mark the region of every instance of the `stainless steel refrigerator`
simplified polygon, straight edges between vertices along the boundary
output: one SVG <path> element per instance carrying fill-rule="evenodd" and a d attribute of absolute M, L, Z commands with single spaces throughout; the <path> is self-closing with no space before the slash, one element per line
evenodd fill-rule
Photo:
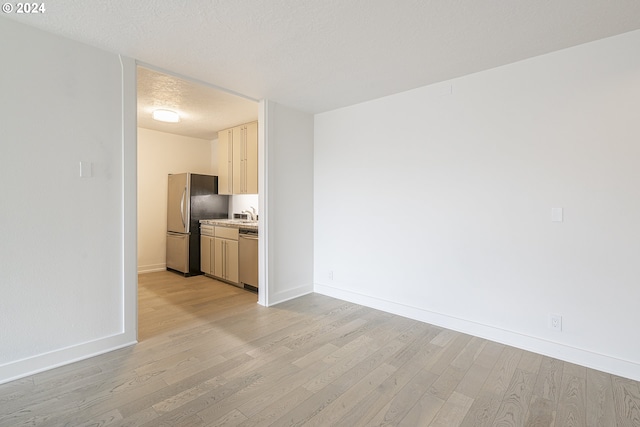
<path fill-rule="evenodd" d="M 214 176 L 188 173 L 170 174 L 168 180 L 166 263 L 167 270 L 172 270 L 187 276 L 202 274 L 200 270 L 200 219 L 213 219 L 228 218 L 228 196 L 218 194 L 218 177 Z"/>

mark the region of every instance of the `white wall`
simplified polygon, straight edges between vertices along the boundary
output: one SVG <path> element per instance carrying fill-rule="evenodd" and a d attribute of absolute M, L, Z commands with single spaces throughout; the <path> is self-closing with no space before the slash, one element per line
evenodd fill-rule
<path fill-rule="evenodd" d="M 640 380 L 640 342 L 637 338 L 640 294 L 640 201 L 638 197 L 640 145 L 640 31 L 636 31 L 431 86 L 315 116 L 315 290 L 596 368 Z M 563 332 L 555 332 L 547 326 L 549 312 L 563 315 Z M 551 222 L 551 207 L 564 208 L 564 222 Z"/>
<path fill-rule="evenodd" d="M 166 220 L 167 198 L 167 174 L 188 172 L 204 174 L 212 174 L 211 160 L 212 156 L 211 141 L 161 132 L 143 128 L 138 128 L 138 271 L 141 273 L 166 269 Z"/>
<path fill-rule="evenodd" d="M 135 198 L 135 164 L 123 163 L 123 156 L 136 156 L 128 149 L 135 146 L 135 63 L 128 59 L 55 36 L 0 18 L 0 38 L 11 43 L 0 43 L 0 91 L 2 99 L 0 103 L 0 190 L 3 202 L 0 221 L 0 383 L 51 367 L 135 342 L 135 272 L 124 256 L 135 257 L 135 238 L 124 233 L 135 228 L 135 204 L 127 212 L 123 205 Z M 79 178 L 79 161 L 92 163 L 92 177 Z"/>
<path fill-rule="evenodd" d="M 270 101 L 263 101 L 260 106 L 259 133 L 259 157 L 261 161 L 259 166 L 260 222 L 261 284 L 268 282 L 268 292 L 260 291 L 259 304 L 272 305 L 313 291 L 313 116 Z M 264 256 L 268 250 L 268 262 Z M 266 140 L 262 140 L 262 135 L 266 135 Z"/>

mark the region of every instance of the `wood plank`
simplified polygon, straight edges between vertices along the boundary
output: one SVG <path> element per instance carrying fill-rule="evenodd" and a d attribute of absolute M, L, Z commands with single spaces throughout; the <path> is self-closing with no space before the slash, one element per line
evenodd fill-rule
<path fill-rule="evenodd" d="M 434 420 L 430 425 L 434 427 L 447 427 L 460 425 L 473 403 L 473 399 L 456 392 L 453 392 L 450 397 L 444 404 Z"/>
<path fill-rule="evenodd" d="M 529 408 L 525 427 L 551 427 L 555 425 L 556 411 L 557 404 L 550 400 L 537 396 L 533 396 Z"/>
<path fill-rule="evenodd" d="M 474 397 L 474 401 L 471 407 L 462 421 L 460 426 L 478 427 L 487 426 L 494 426 L 493 422 L 500 407 L 504 395 L 509 386 L 514 373 L 522 356 L 522 351 L 514 349 L 510 347 L 505 347 L 484 384 L 479 394 Z"/>
<path fill-rule="evenodd" d="M 640 426 L 640 386 L 638 382 L 623 378 L 612 374 L 611 378 L 613 386 L 613 390 L 615 413 L 617 425 L 621 427 L 636 427 Z"/>
<path fill-rule="evenodd" d="M 586 396 L 587 400 L 586 417 L 586 426 L 601 426 L 615 419 L 615 410 L 613 396 L 613 388 L 611 376 L 612 375 L 588 368 L 586 378 Z"/>
<path fill-rule="evenodd" d="M 367 425 L 395 425 L 400 423 L 409 413 L 414 406 L 420 399 L 425 390 L 427 390 L 437 377 L 434 373 L 427 369 L 423 369 L 416 375 L 369 421 L 368 420 Z"/>
<path fill-rule="evenodd" d="M 140 344 L 0 385 L 0 427 L 35 425 L 174 426 L 240 425 L 245 426 L 289 425 L 339 425 L 358 426 L 381 425 L 425 426 L 430 425 L 473 426 L 514 425 L 555 427 L 575 425 L 640 427 L 640 383 L 463 334 L 313 293 L 269 308 L 256 305 L 256 295 L 206 277 L 185 278 L 174 273 L 162 272 L 139 276 Z"/>
<path fill-rule="evenodd" d="M 548 357 L 543 357 L 534 389 L 534 394 L 541 398 L 549 400 L 553 402 L 557 405 L 559 399 L 564 363 L 556 359 Z"/>
<path fill-rule="evenodd" d="M 288 402 L 281 402 L 282 396 L 289 396 L 288 399 L 297 400 L 299 395 L 310 397 L 312 393 L 302 392 L 302 385 L 307 382 L 319 372 L 326 369 L 326 365 L 320 361 L 317 362 L 304 368 L 293 374 L 271 383 L 265 383 L 261 389 L 258 389 L 256 394 L 243 402 L 238 402 L 237 408 L 244 414 L 250 418 L 248 421 L 253 424 L 257 420 L 262 420 L 278 418 L 284 414 L 282 411 L 284 407 L 288 407 Z M 293 398 L 290 393 L 297 389 L 297 395 Z"/>
<path fill-rule="evenodd" d="M 274 422 L 297 407 L 310 398 L 314 394 L 307 390 L 299 387 L 287 393 L 282 393 L 281 396 L 245 421 L 239 425 L 245 427 L 256 427 L 274 425 Z M 241 407 L 241 412 L 246 413 Z"/>
<path fill-rule="evenodd" d="M 520 426 L 524 425 L 535 382 L 535 375 L 519 368 L 514 373 L 509 386 L 505 392 L 502 401 L 495 418 L 494 424 L 502 426 Z"/>
<path fill-rule="evenodd" d="M 586 426 L 586 368 L 565 362 L 564 367 L 558 404 L 557 417 L 557 423 L 562 426 L 573 427 Z"/>
<path fill-rule="evenodd" d="M 368 394 L 381 383 L 393 374 L 398 369 L 394 366 L 386 363 L 383 363 L 343 393 L 313 417 L 306 421 L 305 425 L 312 426 L 321 426 L 334 425 L 354 407 Z"/>
<path fill-rule="evenodd" d="M 339 425 L 364 425 L 379 412 L 381 407 L 392 400 L 424 367 L 429 360 L 436 354 L 443 350 L 442 348 L 429 343 L 430 335 L 426 335 L 423 340 L 417 340 L 413 343 L 417 345 L 422 344 L 425 346 L 422 351 L 414 353 L 407 361 L 408 354 L 413 352 L 406 351 L 397 353 L 388 363 L 397 366 L 401 360 L 406 360 L 391 377 L 387 378 L 384 382 L 360 401 L 356 408 L 352 408 L 350 412 L 339 421 Z M 433 373 L 429 381 L 434 381 L 437 377 Z M 428 381 L 423 384 L 424 388 L 430 386 Z M 425 390 L 419 390 L 420 394 Z"/>
<path fill-rule="evenodd" d="M 430 425 L 438 413 L 441 409 L 445 402 L 441 399 L 429 393 L 424 393 L 401 421 L 400 420 L 399 426 L 407 427 L 426 426 Z"/>

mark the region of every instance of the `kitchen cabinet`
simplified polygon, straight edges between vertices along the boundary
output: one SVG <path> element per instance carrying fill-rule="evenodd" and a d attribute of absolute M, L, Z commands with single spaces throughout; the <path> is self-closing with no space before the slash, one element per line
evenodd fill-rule
<path fill-rule="evenodd" d="M 233 159 L 234 163 L 233 170 L 233 188 L 234 194 L 258 194 L 258 126 L 257 121 L 240 126 L 238 133 L 238 139 L 236 139 L 236 132 L 234 129 L 234 154 Z"/>
<path fill-rule="evenodd" d="M 258 194 L 258 122 L 252 122 L 218 132 L 219 194 Z"/>
<path fill-rule="evenodd" d="M 218 132 L 218 193 L 221 194 L 228 195 L 233 194 L 233 175 L 233 149 L 232 145 L 233 141 L 232 129 L 228 129 L 223 131 Z"/>
<path fill-rule="evenodd" d="M 206 274 L 213 275 L 213 265 L 212 261 L 213 257 L 213 245 L 214 237 L 205 236 L 201 235 L 200 239 L 201 265 L 201 271 Z"/>
<path fill-rule="evenodd" d="M 215 227 L 215 235 L 213 245 L 213 275 L 231 283 L 238 285 L 239 281 L 238 244 L 238 229 L 225 227 Z"/>

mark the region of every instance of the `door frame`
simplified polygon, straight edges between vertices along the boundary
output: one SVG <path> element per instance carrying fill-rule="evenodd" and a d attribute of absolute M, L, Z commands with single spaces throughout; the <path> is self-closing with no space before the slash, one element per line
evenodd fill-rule
<path fill-rule="evenodd" d="M 267 225 L 268 207 L 266 194 L 267 186 L 266 114 L 267 104 L 264 100 L 258 100 L 237 92 L 186 76 L 137 60 L 121 57 L 123 68 L 134 68 L 126 73 L 134 79 L 123 79 L 123 220 L 123 296 L 124 302 L 123 325 L 125 331 L 134 332 L 137 341 L 138 318 L 137 305 L 138 275 L 137 242 L 138 235 L 137 220 L 137 181 L 138 177 L 137 162 L 137 67 L 139 66 L 218 90 L 258 103 L 258 173 L 259 191 L 258 195 L 259 217 L 259 275 L 258 304 L 267 305 L 269 288 L 267 271 L 268 263 Z"/>

